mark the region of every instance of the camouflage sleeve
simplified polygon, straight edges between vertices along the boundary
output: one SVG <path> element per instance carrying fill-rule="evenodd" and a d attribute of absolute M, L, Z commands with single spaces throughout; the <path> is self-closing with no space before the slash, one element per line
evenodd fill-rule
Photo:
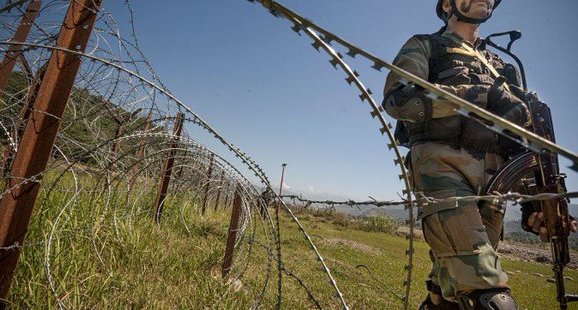
<path fill-rule="evenodd" d="M 416 37 L 412 37 L 403 46 L 393 62 L 394 65 L 411 73 L 419 77 L 427 80 L 429 75 L 429 59 L 431 54 L 431 50 L 429 42 L 420 39 Z M 384 95 L 398 88 L 403 85 L 399 81 L 399 76 L 394 73 L 390 73 L 387 77 L 384 89 Z"/>
<path fill-rule="evenodd" d="M 414 36 L 405 43 L 396 57 L 393 62 L 394 65 L 426 80 L 429 78 L 429 60 L 431 53 L 431 47 L 428 41 Z M 404 87 L 400 80 L 399 76 L 394 73 L 390 73 L 387 77 L 384 89 L 384 108 L 389 115 L 398 120 L 415 121 L 415 114 L 422 111 L 414 111 L 409 107 L 397 104 L 393 104 L 395 100 L 386 100 L 391 96 L 402 93 L 400 89 Z M 453 108 L 441 100 L 435 100 L 431 102 L 432 108 L 432 118 L 437 118 L 455 115 Z M 466 92 L 462 87 L 451 87 L 441 86 L 442 88 L 455 94 Z"/>
<path fill-rule="evenodd" d="M 383 106 L 388 114 L 392 117 L 398 120 L 413 122 L 418 121 L 424 118 L 426 108 L 426 104 L 429 105 L 431 100 L 425 98 L 424 93 L 417 88 L 411 85 L 406 86 L 401 83 L 399 76 L 394 73 L 390 73 L 387 78 L 384 89 L 384 97 Z M 419 77 L 427 79 L 429 72 L 429 59 L 431 52 L 429 42 L 418 37 L 414 36 L 406 42 L 394 60 L 393 64 Z"/>

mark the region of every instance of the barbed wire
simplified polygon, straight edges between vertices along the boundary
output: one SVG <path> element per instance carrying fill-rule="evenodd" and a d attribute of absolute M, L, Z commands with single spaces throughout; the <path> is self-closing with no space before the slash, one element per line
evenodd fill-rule
<path fill-rule="evenodd" d="M 249 0 L 263 5 L 272 15 L 289 20 L 293 25 L 292 30 L 299 34 L 303 33 L 313 39 L 312 46 L 317 50 L 323 49 L 330 57 L 330 64 L 335 68 L 339 67 L 347 74 L 346 81 L 349 85 L 354 84 L 361 92 L 360 98 L 362 102 L 367 101 L 373 109 L 372 116 L 378 118 L 382 124 L 381 133 L 386 133 L 390 141 L 388 145 L 389 149 L 394 151 L 397 157 L 394 163 L 403 168 L 399 178 L 406 183 L 403 193 L 407 198 L 403 201 L 397 202 L 358 202 L 357 206 L 367 204 L 383 204 L 383 206 L 403 204 L 409 212 L 407 223 L 410 227 L 408 254 L 408 263 L 405 268 L 407 272 L 406 280 L 403 284 L 406 288 L 404 304 L 404 310 L 409 308 L 410 287 L 412 282 L 414 225 L 413 206 L 417 204 L 438 203 L 445 201 L 454 202 L 468 200 L 495 199 L 499 201 L 510 200 L 522 203 L 542 199 L 571 196 L 571 194 L 544 194 L 532 197 L 527 195 L 495 193 L 494 197 L 452 197 L 448 199 L 424 200 L 423 194 L 417 194 L 422 201 L 411 202 L 411 195 L 412 190 L 407 173 L 404 169 L 404 158 L 400 155 L 397 144 L 391 133 L 392 126 L 381 117 L 381 111 L 371 97 L 371 92 L 358 80 L 359 74 L 343 61 L 343 56 L 333 48 L 332 44 L 346 49 L 346 54 L 353 58 L 359 55 L 373 63 L 372 67 L 380 72 L 383 67 L 388 69 L 402 78 L 402 83 L 414 83 L 422 87 L 429 92 L 428 96 L 434 99 L 440 97 L 448 100 L 458 114 L 478 122 L 487 128 L 514 141 L 522 146 L 540 154 L 550 152 L 559 153 L 573 162 L 572 170 L 578 171 L 578 155 L 569 151 L 558 145 L 518 126 L 494 115 L 452 94 L 446 92 L 418 77 L 376 57 L 315 24 L 273 0 Z M 352 201 L 318 201 L 316 203 L 354 205 Z M 315 203 L 315 201 L 310 201 L 306 203 Z"/>
<path fill-rule="evenodd" d="M 256 292 L 253 307 L 258 308 L 265 299 L 271 278 L 277 278 L 279 290 L 276 295 L 280 307 L 284 286 L 281 277 L 274 274 L 273 261 L 283 261 L 281 256 L 274 255 L 271 249 L 280 247 L 279 224 L 274 223 L 262 196 L 263 189 L 257 188 L 247 175 L 253 174 L 269 191 L 273 189 L 265 173 L 257 163 L 213 128 L 167 90 L 140 49 L 135 31 L 134 14 L 129 2 L 125 2 L 130 18 L 127 23 L 132 31 L 127 37 L 119 31 L 119 23 L 112 14 L 103 10 L 99 13 L 93 35 L 85 52 L 74 51 L 55 46 L 62 18 L 69 2 L 62 0 L 44 2 L 27 40 L 23 42 L 14 41 L 8 36 L 1 36 L 0 56 L 6 56 L 12 47 L 19 47 L 21 57 L 7 87 L 0 92 L 0 134 L 4 161 L 2 181 L 12 181 L 4 196 L 29 183 L 43 184 L 27 238 L 34 241 L 9 244 L 0 248 L 1 253 L 24 250 L 43 253 L 32 257 L 24 256 L 25 264 L 42 267 L 43 271 L 28 275 L 28 281 L 43 274 L 53 302 L 61 309 L 81 307 L 83 298 L 75 281 L 69 281 L 81 270 L 63 272 L 66 257 L 72 257 L 80 248 L 73 241 L 82 239 L 91 250 L 88 254 L 108 275 L 115 273 L 110 252 L 125 242 L 126 227 L 130 227 L 141 218 L 150 216 L 152 202 L 163 172 L 162 166 L 168 155 L 178 162 L 173 168 L 172 191 L 166 199 L 183 201 L 178 210 L 164 209 L 161 226 L 178 223 L 191 235 L 195 223 L 191 216 L 204 204 L 214 203 L 216 209 L 219 194 L 225 196 L 222 205 L 231 205 L 235 191 L 241 192 L 242 212 L 235 242 L 235 262 L 230 278 L 243 278 L 249 268 L 264 267 L 264 276 L 250 289 Z M 42 80 L 43 68 L 53 52 L 74 54 L 83 60 L 63 117 L 58 119 L 61 124 L 52 157 L 45 172 L 32 178 L 16 179 L 10 175 L 11 162 L 22 141 L 20 128 L 26 125 L 26 116 L 44 112 L 33 109 L 35 90 Z M 226 156 L 217 154 L 191 138 L 190 127 L 200 128 L 211 138 L 221 143 L 230 154 Z M 282 204 L 303 235 L 306 242 L 331 280 L 330 285 L 336 287 L 336 282 L 317 248 L 297 218 L 286 205 Z M 15 30 L 25 12 L 21 10 L 9 20 L 3 19 L 2 29 Z M 178 112 L 184 112 L 184 132 L 178 139 L 170 132 L 177 122 Z M 257 251 L 249 241 L 259 235 L 268 249 Z M 278 271 L 297 279 L 284 263 Z M 266 255 L 268 263 L 266 268 L 253 257 Z M 79 229 L 80 222 L 89 222 L 88 229 Z M 22 292 L 20 282 L 16 281 L 15 292 Z M 77 291 L 78 298 L 64 298 Z M 23 307 L 35 307 L 19 299 Z M 213 175 L 206 174 L 212 165 Z"/>
<path fill-rule="evenodd" d="M 155 228 L 166 234 L 183 232 L 184 238 L 199 235 L 225 234 L 221 216 L 228 216 L 238 192 L 241 212 L 234 242 L 235 260 L 228 277 L 232 279 L 247 279 L 251 286 L 246 288 L 253 309 L 259 308 L 275 299 L 277 307 L 297 297 L 286 294 L 292 281 L 302 288 L 316 307 L 348 307 L 347 294 L 337 283 L 344 274 L 332 274 L 332 260 L 322 253 L 304 224 L 281 198 L 298 198 L 290 196 L 277 196 L 264 170 L 252 159 L 168 90 L 139 46 L 133 10 L 129 1 L 123 2 L 128 20 L 116 18 L 106 10 L 99 12 L 95 29 L 85 53 L 55 46 L 62 19 L 70 1 L 54 0 L 43 2 L 28 38 L 20 43 L 11 38 L 26 12 L 23 7 L 0 12 L 0 57 L 7 56 L 12 48 L 19 47 L 20 56 L 6 88 L 0 90 L 0 137 L 2 156 L 1 182 L 9 184 L 1 195 L 15 194 L 30 184 L 42 184 L 25 243 L 9 242 L 0 247 L 0 256 L 16 251 L 24 251 L 23 262 L 28 268 L 17 275 L 11 300 L 23 308 L 43 307 L 21 296 L 41 296 L 61 309 L 95 307 L 86 291 L 93 278 L 78 279 L 95 264 L 94 275 L 119 276 L 121 252 L 133 242 L 131 232 L 151 219 L 157 198 L 162 206 L 162 219 Z M 11 175 L 12 161 L 22 141 L 22 130 L 29 118 L 40 112 L 33 105 L 48 61 L 53 53 L 66 53 L 78 56 L 82 61 L 64 116 L 59 119 L 60 129 L 46 171 L 32 177 L 19 179 Z M 360 90 L 360 100 L 369 105 L 399 169 L 399 178 L 404 187 L 402 201 L 330 201 L 298 200 L 304 203 L 389 206 L 397 203 L 407 206 L 441 202 L 427 197 L 414 197 L 402 154 L 395 142 L 389 123 L 356 72 L 342 59 L 342 55 L 331 46 L 328 34 L 297 15 L 286 14 L 297 32 L 306 34 L 314 40 L 314 46 L 330 55 L 332 65 L 340 68 L 346 75 L 346 82 Z M 394 300 L 385 303 L 409 305 L 413 258 L 413 208 L 407 208 L 409 230 L 403 283 L 390 289 Z M 298 231 L 302 245 L 309 247 L 299 257 L 316 266 L 314 272 L 300 270 L 298 265 L 281 253 L 286 236 L 280 229 Z M 166 197 L 158 198 L 168 157 L 174 160 Z M 529 196 L 496 195 L 503 200 L 553 199 L 552 193 Z M 269 197 L 280 202 L 282 218 L 276 222 L 270 214 Z M 322 278 L 329 293 L 311 284 Z M 183 133 L 179 136 L 173 131 L 182 118 Z M 352 268 L 343 268 L 350 278 L 360 276 Z M 38 287 L 28 288 L 25 284 L 34 281 L 41 283 Z M 455 201 L 480 198 L 476 197 L 454 197 Z M 221 152 L 205 145 L 216 145 L 222 148 Z M 557 197 L 576 197 L 576 192 Z M 200 215 L 205 206 L 209 216 Z M 281 274 L 286 275 L 291 281 L 284 281 Z M 288 218 L 291 224 L 288 228 L 284 223 Z M 119 29 L 129 29 L 128 35 Z"/>
<path fill-rule="evenodd" d="M 41 261 L 24 261 L 33 266 L 43 266 L 47 288 L 59 308 L 78 308 L 69 300 L 62 299 L 79 284 L 67 281 L 72 276 L 69 272 L 61 273 L 63 247 L 70 249 L 66 256 L 78 250 L 67 240 L 86 239 L 92 250 L 92 258 L 107 272 L 114 272 L 108 252 L 113 250 L 101 245 L 122 242 L 127 226 L 143 217 L 149 218 L 163 163 L 171 153 L 177 162 L 173 172 L 172 189 L 167 199 L 184 199 L 183 207 L 175 211 L 165 208 L 164 223 L 181 223 L 189 233 L 193 233 L 191 214 L 197 213 L 202 204 L 213 204 L 220 209 L 231 204 L 235 188 L 240 188 L 243 210 L 236 242 L 237 249 L 234 276 L 241 276 L 241 267 L 248 262 L 247 256 L 262 255 L 244 247 L 243 236 L 260 230 L 270 249 L 277 241 L 269 235 L 275 229 L 270 221 L 263 220 L 259 199 L 261 192 L 247 176 L 247 170 L 268 183 L 264 172 L 248 155 L 226 140 L 182 102 L 169 93 L 140 49 L 135 31 L 134 14 L 129 3 L 125 3 L 130 15 L 129 28 L 133 32 L 124 37 L 112 14 L 103 10 L 99 14 L 93 35 L 85 52 L 71 51 L 53 45 L 60 29 L 60 22 L 70 1 L 57 0 L 44 2 L 26 42 L 15 42 L 9 35 L 11 31 L 2 31 L 0 57 L 7 55 L 11 47 L 19 46 L 21 57 L 5 89 L 0 90 L 0 135 L 4 157 L 3 182 L 12 181 L 2 195 L 7 195 L 25 184 L 42 182 L 36 215 L 32 219 L 27 242 L 7 244 L 0 248 L 0 253 L 19 250 L 43 252 Z M 76 54 L 84 60 L 77 77 L 64 117 L 60 119 L 61 127 L 52 157 L 45 172 L 32 178 L 18 179 L 10 176 L 11 159 L 22 141 L 17 129 L 27 122 L 18 115 L 40 113 L 27 103 L 43 77 L 25 72 L 39 72 L 54 51 Z M 184 127 L 200 127 L 226 146 L 245 168 L 241 169 L 227 157 L 215 153 L 196 140 L 185 130 L 176 147 L 172 144 L 176 137 L 168 132 L 175 126 L 177 112 L 185 112 Z M 26 10 L 12 11 L 10 20 L 2 18 L 2 29 L 15 31 Z M 253 289 L 266 293 L 272 270 L 270 266 L 264 271 L 267 278 Z M 89 222 L 88 229 L 77 229 L 80 221 Z M 207 175 L 208 166 L 213 166 L 213 175 Z M 16 293 L 21 289 L 16 280 Z M 206 194 L 201 190 L 209 185 Z"/>
<path fill-rule="evenodd" d="M 345 205 L 353 207 L 356 206 L 363 206 L 372 205 L 377 207 L 392 206 L 406 205 L 409 203 L 406 201 L 379 201 L 375 200 L 363 201 L 345 200 L 341 201 L 323 200 L 312 200 L 303 198 L 297 195 L 282 195 L 281 198 L 285 198 L 290 199 L 294 201 L 297 201 L 308 204 L 318 204 L 334 206 L 339 205 Z"/>
<path fill-rule="evenodd" d="M 416 200 L 411 203 L 414 207 L 421 206 L 425 204 L 433 204 L 451 202 L 470 202 L 487 201 L 497 203 L 511 202 L 518 204 L 539 201 L 562 199 L 578 198 L 578 192 L 556 193 L 544 193 L 529 195 L 530 194 L 512 193 L 503 194 L 497 193 L 492 195 L 474 196 L 455 196 L 442 199 L 426 196 L 425 194 L 418 192 Z M 297 195 L 283 195 L 279 197 L 308 204 L 317 204 L 334 206 L 338 205 L 355 206 L 366 206 L 371 205 L 376 207 L 399 206 L 403 206 L 407 207 L 410 202 L 403 200 L 394 201 L 390 200 L 384 201 L 379 201 L 374 199 L 367 201 L 344 200 L 340 201 L 326 200 L 310 200 Z"/>
<path fill-rule="evenodd" d="M 434 98 L 442 98 L 455 109 L 458 114 L 477 122 L 496 133 L 509 139 L 528 149 L 538 153 L 556 153 L 569 159 L 573 165 L 569 168 L 578 172 L 578 154 L 568 150 L 561 146 L 538 135 L 493 114 L 469 102 L 430 83 L 425 80 L 375 56 L 337 36 L 275 1 L 271 0 L 249 0 L 249 2 L 256 2 L 262 4 L 272 14 L 277 17 L 283 17 L 294 24 L 292 29 L 298 33 L 303 31 L 309 35 L 310 33 L 320 38 L 313 43 L 313 47 L 335 44 L 347 50 L 346 55 L 353 57 L 359 56 L 371 62 L 374 69 L 380 71 L 385 68 L 398 75 L 403 83 L 413 83 L 425 89 L 428 93 L 428 97 Z M 344 57 L 337 52 L 338 57 L 331 60 L 332 65 L 336 65 L 339 59 Z"/>

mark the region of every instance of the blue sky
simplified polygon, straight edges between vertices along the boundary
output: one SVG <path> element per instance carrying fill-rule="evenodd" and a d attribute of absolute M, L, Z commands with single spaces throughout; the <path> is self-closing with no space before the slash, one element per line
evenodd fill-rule
<path fill-rule="evenodd" d="M 275 18 L 259 5 L 243 0 L 173 0 L 169 1 L 132 1 L 141 46 L 165 85 L 176 95 L 232 142 L 256 160 L 274 182 L 279 183 L 282 162 L 287 162 L 286 183 L 294 192 L 317 197 L 335 195 L 363 199 L 370 195 L 379 199 L 396 199 L 401 189 L 392 153 L 387 150 L 387 141 L 379 132 L 379 124 L 369 116 L 369 106 L 358 101 L 357 90 L 345 84 L 343 73 L 334 69 L 328 62 L 328 57 L 311 48 L 309 39 L 295 34 L 286 20 Z M 505 0 L 491 20 L 482 26 L 482 35 L 516 29 L 523 31 L 523 38 L 512 48 L 525 63 L 529 84 L 552 109 L 559 143 L 574 151 L 578 151 L 578 142 L 575 137 L 578 119 L 574 80 L 578 67 L 575 57 L 578 44 L 576 16 L 578 2 L 573 0 Z M 403 43 L 414 34 L 435 32 L 441 25 L 434 12 L 435 1 L 399 0 L 286 0 L 281 3 L 358 46 L 388 61 L 392 60 Z M 375 100 L 381 103 L 383 82 L 387 73 L 374 71 L 368 62 L 346 58 L 347 62 L 361 74 L 361 80 L 373 91 Z M 127 17 L 122 1 L 104 1 L 104 7 L 120 19 Z M 578 173 L 566 169 L 569 189 L 578 189 Z M 198 140 L 218 149 L 215 142 L 199 134 Z"/>

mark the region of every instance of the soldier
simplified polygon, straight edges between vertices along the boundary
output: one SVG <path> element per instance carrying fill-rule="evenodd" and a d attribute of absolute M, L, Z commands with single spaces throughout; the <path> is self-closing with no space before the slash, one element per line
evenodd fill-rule
<path fill-rule="evenodd" d="M 413 178 L 414 192 L 422 192 L 425 196 L 441 199 L 456 196 L 479 196 L 490 177 L 504 162 L 505 148 L 498 136 L 475 121 L 462 117 L 440 99 L 431 100 L 423 89 L 411 83 L 403 83 L 397 75 L 391 73 L 386 80 L 383 105 L 388 114 L 398 120 L 396 139 L 410 147 L 409 162 Z M 523 126 L 529 122 L 529 113 L 525 104 L 515 94 L 519 95 L 519 75 L 513 66 L 505 63 L 496 55 L 486 50 L 484 42 L 479 36 L 479 26 L 489 19 L 502 0 L 437 0 L 437 14 L 446 24 L 441 30 L 431 35 L 415 35 L 405 44 L 394 61 L 395 65 L 485 109 L 514 123 Z M 421 219 L 425 238 L 431 249 L 430 256 L 433 267 L 426 284 L 429 292 L 419 309 L 517 309 L 516 304 L 507 285 L 508 277 L 502 268 L 496 251 L 502 228 L 502 223 L 505 211 L 502 206 L 487 202 L 432 203 L 421 208 L 417 219 Z"/>

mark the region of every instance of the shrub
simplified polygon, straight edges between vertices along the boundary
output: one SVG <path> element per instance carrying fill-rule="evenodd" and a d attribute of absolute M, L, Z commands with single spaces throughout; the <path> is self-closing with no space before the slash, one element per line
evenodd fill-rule
<path fill-rule="evenodd" d="M 358 229 L 369 232 L 377 232 L 392 233 L 399 227 L 395 220 L 390 217 L 386 216 L 371 216 L 362 219 L 358 224 Z"/>

